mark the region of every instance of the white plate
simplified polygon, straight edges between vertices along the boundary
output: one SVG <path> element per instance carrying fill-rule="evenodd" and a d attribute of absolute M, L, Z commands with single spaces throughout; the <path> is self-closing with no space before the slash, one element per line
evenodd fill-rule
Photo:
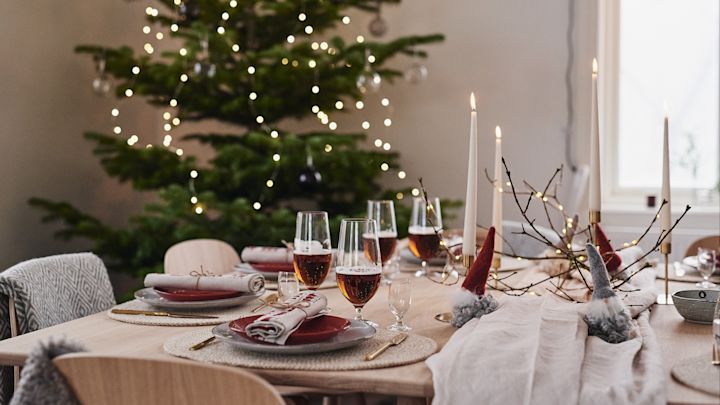
<path fill-rule="evenodd" d="M 171 301 L 164 298 L 155 292 L 153 288 L 145 288 L 135 292 L 135 298 L 147 304 L 161 308 L 201 309 L 216 308 L 221 308 L 237 306 L 256 300 L 265 293 L 265 288 L 256 293 L 243 294 L 237 297 L 217 300 L 199 301 Z"/>
<path fill-rule="evenodd" d="M 498 272 L 505 272 L 522 270 L 532 265 L 532 261 L 525 259 L 519 259 L 508 257 L 501 257 L 501 266 Z M 422 262 L 412 254 L 409 249 L 405 249 L 400 252 L 400 257 L 408 262 L 417 263 L 418 265 Z M 433 258 L 428 261 L 428 264 L 432 266 L 444 266 L 446 262 L 446 258 Z M 418 268 L 407 268 L 402 271 L 414 271 Z"/>
<path fill-rule="evenodd" d="M 689 256 L 682 259 L 682 263 L 695 269 L 697 269 L 698 265 L 698 263 L 697 256 Z"/>
<path fill-rule="evenodd" d="M 501 263 L 500 268 L 498 271 L 502 272 L 513 271 L 521 270 L 531 265 L 533 263 L 529 260 L 525 259 L 519 259 L 508 257 L 501 257 Z"/>
<path fill-rule="evenodd" d="M 265 279 L 270 280 L 278 280 L 278 272 L 265 272 L 259 271 L 255 269 L 248 264 L 244 263 L 241 263 L 234 266 L 233 270 L 246 274 L 261 274 Z"/>
<path fill-rule="evenodd" d="M 225 323 L 218 325 L 211 330 L 214 336 L 219 339 L 242 349 L 254 352 L 282 354 L 307 354 L 327 352 L 338 350 L 355 346 L 373 337 L 376 333 L 376 329 L 362 321 L 352 320 L 350 326 L 332 338 L 324 342 L 298 345 L 277 345 L 257 342 L 247 338 L 233 331 L 229 327 L 229 323 Z"/>
<path fill-rule="evenodd" d="M 413 263 L 421 264 L 422 260 L 418 258 L 413 254 L 409 248 L 405 248 L 400 250 L 399 255 L 401 259 L 408 262 Z M 427 260 L 428 265 L 439 266 L 444 266 L 446 262 L 446 257 L 443 251 L 442 257 L 437 257 Z"/>

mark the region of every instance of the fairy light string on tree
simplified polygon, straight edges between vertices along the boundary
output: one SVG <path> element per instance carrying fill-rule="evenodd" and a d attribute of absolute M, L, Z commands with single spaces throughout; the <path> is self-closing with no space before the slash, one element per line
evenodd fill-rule
<path fill-rule="evenodd" d="M 354 83 L 366 65 L 381 78 L 383 88 L 394 77 L 402 77 L 403 71 L 386 66 L 389 59 L 442 39 L 441 35 L 401 37 L 383 43 L 367 39 L 361 32 L 345 38 L 329 35 L 329 30 L 351 24 L 350 9 L 375 13 L 380 0 L 359 0 L 355 2 L 242 0 L 165 0 L 144 4 L 141 41 L 135 47 L 78 46 L 77 51 L 103 60 L 98 76 L 105 75 L 119 101 L 110 107 L 109 134 L 87 132 L 107 174 L 132 184 L 135 190 L 155 193 L 156 199 L 122 228 L 111 227 L 69 205 L 36 198 L 31 203 L 65 224 L 64 238 L 83 237 L 93 240 L 96 252 L 109 259 L 117 270 L 155 271 L 166 248 L 180 238 L 204 237 L 211 234 L 240 248 L 248 243 L 273 244 L 293 230 L 297 200 L 324 208 L 336 220 L 342 214 L 361 212 L 367 199 L 420 195 L 418 190 L 387 190 L 377 181 L 380 176 L 391 172 L 403 181 L 407 175 L 398 168 L 398 156 L 388 141 L 363 148 L 368 131 L 374 140 L 393 123 L 393 109 L 377 101 L 387 98 L 378 93 L 361 94 Z M 142 101 L 156 107 L 160 125 L 152 130 L 134 129 L 126 103 Z M 298 181 L 300 172 L 307 167 L 308 156 L 312 156 L 312 165 L 323 177 L 316 191 L 303 189 Z M 297 134 L 283 127 L 312 114 L 321 121 L 322 127 Z M 183 149 L 188 141 L 203 144 L 203 160 Z M 226 124 L 213 131 L 193 124 L 212 120 Z M 353 121 L 339 121 L 340 113 L 354 112 Z M 377 123 L 368 119 L 370 110 L 380 115 Z"/>

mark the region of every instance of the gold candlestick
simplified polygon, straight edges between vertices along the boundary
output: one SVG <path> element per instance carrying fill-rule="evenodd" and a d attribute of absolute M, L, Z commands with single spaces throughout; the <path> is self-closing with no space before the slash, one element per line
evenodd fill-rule
<path fill-rule="evenodd" d="M 669 293 L 669 255 L 671 252 L 671 243 L 662 243 L 660 247 L 660 252 L 664 257 L 664 276 L 665 280 L 664 285 L 664 294 L 660 294 L 657 298 L 656 303 L 662 305 L 673 305 L 672 297 Z"/>
<path fill-rule="evenodd" d="M 597 243 L 596 234 L 596 227 L 595 225 L 599 224 L 601 221 L 601 212 L 592 210 L 593 211 L 589 211 L 589 222 L 591 226 L 591 236 L 593 243 Z"/>
<path fill-rule="evenodd" d="M 497 254 L 493 256 L 491 268 L 492 267 L 493 270 L 493 276 L 495 281 L 494 283 L 494 287 L 497 291 L 499 288 L 499 270 L 501 266 L 501 256 Z"/>
<path fill-rule="evenodd" d="M 462 275 L 467 275 L 468 272 L 475 260 L 475 256 L 473 255 L 467 255 L 463 254 L 462 259 L 463 257 L 463 263 L 464 273 L 460 274 Z"/>

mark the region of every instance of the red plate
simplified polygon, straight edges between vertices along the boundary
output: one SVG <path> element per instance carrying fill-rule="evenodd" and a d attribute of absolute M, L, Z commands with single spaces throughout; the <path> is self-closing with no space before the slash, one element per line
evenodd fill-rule
<path fill-rule="evenodd" d="M 294 272 L 293 263 L 249 263 L 252 268 L 258 271 L 263 272 Z"/>
<path fill-rule="evenodd" d="M 347 328 L 351 322 L 346 319 L 329 315 L 325 315 L 303 322 L 301 325 L 286 341 L 286 345 L 294 345 L 316 343 L 328 340 Z M 234 321 L 230 322 L 229 326 L 231 330 L 245 337 L 261 343 L 267 343 L 248 336 L 245 331 L 245 327 L 263 315 L 257 315 L 240 318 Z"/>
<path fill-rule="evenodd" d="M 163 288 L 154 287 L 154 291 L 163 298 L 172 301 L 203 301 L 218 300 L 238 297 L 243 293 L 234 291 L 193 290 L 195 289 Z"/>

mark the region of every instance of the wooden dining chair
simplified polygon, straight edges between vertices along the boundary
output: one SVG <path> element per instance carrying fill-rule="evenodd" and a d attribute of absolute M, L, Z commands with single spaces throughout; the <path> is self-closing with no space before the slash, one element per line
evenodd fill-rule
<path fill-rule="evenodd" d="M 51 256 L 29 260 L 15 265 L 0 273 L 0 340 L 9 338 L 52 326 L 109 309 L 115 305 L 115 298 L 106 268 L 102 260 L 92 253 L 76 253 Z M 20 371 L 18 367 L 11 369 L 0 366 L 0 404 L 6 403 L 12 395 L 13 389 L 17 384 Z"/>
<path fill-rule="evenodd" d="M 269 383 L 257 376 L 241 369 L 192 362 L 176 359 L 143 359 L 107 356 L 85 353 L 73 353 L 55 358 L 53 362 L 65 379 L 81 404 L 123 405 L 144 403 L 162 405 L 184 405 L 199 404 L 228 405 L 248 404 L 257 405 L 279 405 L 285 403 L 280 395 Z"/>
<path fill-rule="evenodd" d="M 715 236 L 707 236 L 694 241 L 687 249 L 685 253 L 685 257 L 698 255 L 698 248 L 701 247 L 715 250 L 720 252 L 720 234 Z"/>
<path fill-rule="evenodd" d="M 229 244 L 221 240 L 209 239 L 195 239 L 183 241 L 172 246 L 166 251 L 164 259 L 164 270 L 166 274 L 181 275 L 198 274 L 202 272 L 211 273 L 215 275 L 230 273 L 233 271 L 233 266 L 240 263 L 240 258 L 236 250 Z"/>

